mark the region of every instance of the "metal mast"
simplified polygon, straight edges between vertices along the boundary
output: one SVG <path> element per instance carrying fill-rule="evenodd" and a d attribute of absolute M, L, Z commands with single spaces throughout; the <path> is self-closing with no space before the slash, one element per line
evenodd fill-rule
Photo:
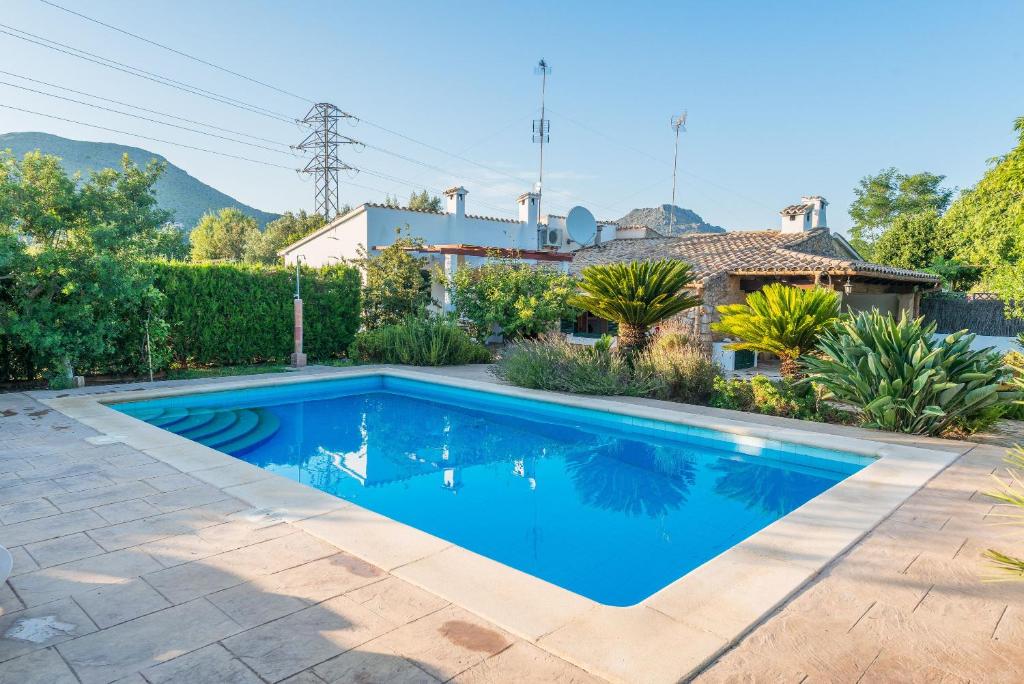
<path fill-rule="evenodd" d="M 688 113 L 684 110 L 680 115 L 671 118 L 670 123 L 675 132 L 675 145 L 673 167 L 672 198 L 670 210 L 670 220 L 669 233 L 671 236 L 674 225 L 676 194 L 677 167 L 679 138 L 681 130 L 685 131 L 685 124 Z"/>
<path fill-rule="evenodd" d="M 322 214 L 329 222 L 339 212 L 339 172 L 354 169 L 338 158 L 338 144 L 358 144 L 355 140 L 338 134 L 338 119 L 354 117 L 329 103 L 316 103 L 299 123 L 310 125 L 313 129 L 306 138 L 292 149 L 313 151 L 313 157 L 300 172 L 314 175 L 315 182 L 315 194 L 316 212 Z"/>
<path fill-rule="evenodd" d="M 551 72 L 551 68 L 542 57 L 535 69 L 535 73 L 542 76 L 540 119 L 533 120 L 533 130 L 532 141 L 540 144 L 539 167 L 539 173 L 537 186 L 538 202 L 537 214 L 538 218 L 538 249 L 543 246 L 542 234 L 539 226 L 540 222 L 541 212 L 543 172 L 544 144 L 549 141 L 550 123 L 545 117 L 546 77 Z"/>

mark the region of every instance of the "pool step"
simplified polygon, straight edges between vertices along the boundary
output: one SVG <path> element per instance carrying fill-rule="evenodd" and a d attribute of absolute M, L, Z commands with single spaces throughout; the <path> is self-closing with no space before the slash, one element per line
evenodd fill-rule
<path fill-rule="evenodd" d="M 162 411 L 161 414 L 153 418 L 147 419 L 148 422 L 158 427 L 169 429 L 171 425 L 185 418 L 189 415 L 188 409 L 177 407 L 170 407 Z"/>
<path fill-rule="evenodd" d="M 280 420 L 270 412 L 259 410 L 259 421 L 255 427 L 245 435 L 225 444 L 216 447 L 225 452 L 234 454 L 257 445 L 271 438 L 276 433 L 280 426 Z"/>
<path fill-rule="evenodd" d="M 280 427 L 280 420 L 271 412 L 263 408 L 220 410 L 205 408 L 192 408 L 171 407 L 164 409 L 147 410 L 143 419 L 150 423 L 207 446 L 232 454 L 254 447 L 272 438 Z"/>
<path fill-rule="evenodd" d="M 238 420 L 238 414 L 234 411 L 223 411 L 215 414 L 212 420 L 201 426 L 177 433 L 195 441 L 200 441 L 205 438 L 212 436 L 229 428 Z"/>

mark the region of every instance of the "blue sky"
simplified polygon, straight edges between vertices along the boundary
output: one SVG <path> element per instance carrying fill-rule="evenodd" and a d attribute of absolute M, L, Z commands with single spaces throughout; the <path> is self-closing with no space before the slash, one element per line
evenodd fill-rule
<path fill-rule="evenodd" d="M 330 101 L 366 120 L 344 132 L 371 145 L 415 159 L 420 165 L 371 149 L 344 156 L 354 166 L 436 190 L 458 182 L 469 188 L 468 208 L 476 214 L 512 213 L 514 198 L 536 180 L 537 149 L 530 141 L 530 120 L 537 116 L 540 83 L 532 67 L 541 56 L 552 64 L 548 102 L 552 131 L 545 162 L 545 208 L 560 212 L 581 203 L 601 218 L 616 218 L 632 208 L 667 203 L 671 194 L 672 114 L 687 108 L 690 120 L 681 145 L 677 203 L 730 230 L 774 227 L 778 209 L 809 193 L 829 198 L 831 227 L 844 230 L 857 179 L 887 166 L 947 174 L 949 184 L 965 188 L 979 179 L 989 159 L 1013 145 L 1012 120 L 1024 114 L 1023 2 L 761 2 L 569 3 L 261 2 L 54 0 L 60 4 L 314 100 Z M 1 69 L 280 142 L 297 142 L 305 133 L 295 125 L 254 115 L 0 35 Z M 308 103 L 239 79 L 62 12 L 35 0 L 1 0 L 1 23 L 294 117 L 304 115 Z M 207 183 L 259 208 L 274 211 L 312 207 L 313 185 L 294 173 L 0 108 L 0 131 L 41 130 L 69 137 L 131 144 L 158 152 Z M 1 86 L 0 103 L 292 166 L 302 161 Z M 407 198 L 411 185 L 362 173 L 342 184 L 342 202 L 377 201 L 387 192 Z M 384 132 L 367 121 L 476 162 L 479 166 Z"/>

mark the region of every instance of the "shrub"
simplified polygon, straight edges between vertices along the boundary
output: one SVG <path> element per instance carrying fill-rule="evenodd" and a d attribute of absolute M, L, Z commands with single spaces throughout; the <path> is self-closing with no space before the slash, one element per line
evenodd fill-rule
<path fill-rule="evenodd" d="M 713 330 L 729 337 L 734 337 L 740 340 L 727 346 L 732 349 L 744 349 L 775 354 L 781 361 L 780 371 L 784 377 L 794 377 L 798 372 L 797 359 L 814 349 L 820 335 L 831 327 L 839 318 L 839 296 L 835 291 L 818 288 L 806 290 L 777 283 L 773 283 L 747 296 L 746 303 L 718 306 L 721 321 L 711 324 Z"/>
<path fill-rule="evenodd" d="M 363 324 L 368 329 L 399 324 L 411 318 L 424 317 L 431 302 L 431 278 L 428 260 L 424 257 L 415 256 L 412 251 L 423 246 L 422 239 L 402 236 L 402 230 L 396 230 L 398 238 L 375 256 L 370 256 L 362 249 L 358 263 L 365 273 L 365 283 L 363 289 Z"/>
<path fill-rule="evenodd" d="M 685 288 L 693 283 L 690 264 L 676 260 L 665 259 L 657 261 L 602 264 L 584 268 L 579 285 L 581 292 L 569 299 L 570 305 L 619 324 L 619 346 L 626 354 L 644 350 L 648 342 L 647 334 L 650 327 L 685 310 L 701 304 L 701 300 L 688 293 Z"/>
<path fill-rule="evenodd" d="M 548 336 L 535 340 L 524 340 L 505 349 L 497 363 L 494 373 L 502 380 L 521 387 L 585 394 L 640 396 L 649 396 L 657 390 L 657 382 L 653 377 L 640 373 L 634 373 L 624 355 L 611 348 L 612 338 L 604 336 L 593 346 L 571 344 L 560 336 Z"/>
<path fill-rule="evenodd" d="M 384 326 L 358 333 L 349 350 L 350 357 L 364 362 L 435 366 L 491 362 L 491 354 L 485 346 L 475 341 L 451 319 L 439 316 L 407 320 L 399 324 Z"/>
<path fill-rule="evenodd" d="M 810 372 L 809 377 L 824 387 L 836 398 L 861 408 L 865 426 L 898 432 L 933 435 L 941 434 L 958 421 L 972 428 L 971 422 L 990 414 L 995 405 L 1017 398 L 1017 393 L 1000 390 L 1007 373 L 1001 358 L 990 350 L 972 351 L 969 346 L 975 337 L 962 330 L 940 339 L 934 336 L 935 324 L 923 325 L 923 319 L 911 319 L 905 316 L 897 321 L 876 311 L 858 313 L 823 335 L 819 344 L 820 357 L 806 357 L 805 362 Z"/>
<path fill-rule="evenodd" d="M 685 336 L 676 333 L 660 333 L 648 349 L 634 359 L 635 372 L 640 376 L 655 378 L 657 386 L 652 397 L 694 404 L 705 404 L 714 391 L 714 384 L 721 374 L 721 369 L 702 348 L 689 343 Z"/>
<path fill-rule="evenodd" d="M 169 325 L 169 343 L 175 362 L 180 365 L 232 365 L 287 360 L 293 349 L 293 318 L 294 268 L 241 264 L 203 264 L 172 262 L 150 262 L 147 267 L 153 275 L 156 286 L 165 296 L 164 317 Z M 340 356 L 352 341 L 359 324 L 360 278 L 357 270 L 346 265 L 303 270 L 301 294 L 304 302 L 304 350 L 313 359 Z"/>
<path fill-rule="evenodd" d="M 851 414 L 835 408 L 826 403 L 811 384 L 784 379 L 774 380 L 758 375 L 749 380 L 717 378 L 714 383 L 714 392 L 709 404 L 716 407 L 819 422 L 834 422 L 845 423 L 851 421 Z"/>
<path fill-rule="evenodd" d="M 460 268 L 447 284 L 452 296 L 457 314 L 471 323 L 473 335 L 484 341 L 497 325 L 508 340 L 547 332 L 556 327 L 561 319 L 574 315 L 574 309 L 566 302 L 576 287 L 572 277 L 546 266 L 531 267 L 508 259 L 493 258 L 478 268 Z"/>

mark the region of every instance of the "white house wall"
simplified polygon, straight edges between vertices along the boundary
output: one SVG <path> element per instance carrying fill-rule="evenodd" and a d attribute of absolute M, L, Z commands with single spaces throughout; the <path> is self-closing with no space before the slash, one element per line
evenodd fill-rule
<path fill-rule="evenodd" d="M 298 255 L 303 264 L 316 267 L 327 265 L 337 265 L 340 261 L 358 258 L 358 246 L 367 244 L 367 212 L 361 212 L 340 225 L 294 248 L 285 255 L 285 263 L 293 266 Z"/>

